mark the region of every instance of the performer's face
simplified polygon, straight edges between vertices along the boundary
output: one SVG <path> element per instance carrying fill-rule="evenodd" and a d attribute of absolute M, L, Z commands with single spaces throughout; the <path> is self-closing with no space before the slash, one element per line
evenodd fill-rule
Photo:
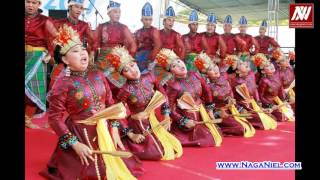
<path fill-rule="evenodd" d="M 249 63 L 247 61 L 243 62 L 241 61 L 237 63 L 237 69 L 239 72 L 240 73 L 246 73 L 250 71 Z"/>
<path fill-rule="evenodd" d="M 273 64 L 271 63 L 268 64 L 268 65 L 264 67 L 262 73 L 263 73 L 267 75 L 271 75 L 275 72 L 275 68 Z"/>
<path fill-rule="evenodd" d="M 108 12 L 108 14 L 110 18 L 111 21 L 115 22 L 119 22 L 120 16 L 121 16 L 121 12 L 120 8 L 115 8 L 117 9 L 113 9 Z"/>
<path fill-rule="evenodd" d="M 84 9 L 82 5 L 74 4 L 76 5 L 73 5 L 69 7 L 69 12 L 70 16 L 71 16 L 76 19 L 78 19 L 81 14 L 82 13 Z"/>
<path fill-rule="evenodd" d="M 25 0 L 25 10 L 27 14 L 35 14 L 38 10 L 41 4 L 38 0 Z"/>
<path fill-rule="evenodd" d="M 174 20 L 175 22 L 174 18 L 166 18 L 165 20 L 164 18 L 164 23 L 163 24 L 165 29 L 167 29 L 171 30 L 174 24 Z"/>
<path fill-rule="evenodd" d="M 232 25 L 230 24 L 224 24 L 223 28 L 225 33 L 231 33 L 232 27 Z"/>
<path fill-rule="evenodd" d="M 182 60 L 179 59 L 177 60 L 171 64 L 170 68 L 170 72 L 174 74 L 177 77 L 186 77 L 187 71 L 185 64 Z"/>
<path fill-rule="evenodd" d="M 266 32 L 266 29 L 261 27 L 260 26 L 259 31 L 260 36 L 264 36 Z"/>
<path fill-rule="evenodd" d="M 289 59 L 285 57 L 281 57 L 283 58 L 277 62 L 278 65 L 283 68 L 286 68 L 290 66 Z"/>
<path fill-rule="evenodd" d="M 127 79 L 132 80 L 138 80 L 140 78 L 141 74 L 136 62 L 131 62 L 127 64 L 126 64 L 123 69 L 122 71 L 122 75 L 126 77 Z"/>
<path fill-rule="evenodd" d="M 198 23 L 192 23 L 188 25 L 188 26 L 190 30 L 190 32 L 195 33 L 197 32 L 198 27 Z"/>
<path fill-rule="evenodd" d="M 142 22 L 144 27 L 148 28 L 151 27 L 153 18 L 151 17 L 142 17 L 141 22 Z"/>
<path fill-rule="evenodd" d="M 216 28 L 216 25 L 211 23 L 208 23 L 207 26 L 207 32 L 210 33 L 214 33 Z"/>
<path fill-rule="evenodd" d="M 239 29 L 240 33 L 246 33 L 247 29 L 247 26 L 245 26 L 241 25 L 240 27 L 239 25 Z"/>
<path fill-rule="evenodd" d="M 78 71 L 82 72 L 86 70 L 88 66 L 89 58 L 87 50 L 80 45 L 77 45 L 72 48 L 63 56 L 62 57 L 62 61 L 69 66 L 72 71 Z"/>
<path fill-rule="evenodd" d="M 220 73 L 219 68 L 217 65 L 210 65 L 212 66 L 208 69 L 207 74 L 210 79 L 215 79 L 220 77 Z"/>

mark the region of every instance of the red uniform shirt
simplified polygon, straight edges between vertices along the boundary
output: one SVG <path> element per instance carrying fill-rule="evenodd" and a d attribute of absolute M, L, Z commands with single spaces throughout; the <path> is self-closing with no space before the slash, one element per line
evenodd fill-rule
<path fill-rule="evenodd" d="M 118 22 L 105 22 L 107 23 L 100 24 L 97 28 L 97 37 L 95 41 L 94 49 L 99 48 L 99 47 L 103 49 L 110 48 L 112 48 L 119 45 L 124 46 L 126 46 L 131 55 L 134 55 L 136 51 L 136 44 L 131 33 L 126 25 L 123 24 Z"/>
<path fill-rule="evenodd" d="M 204 39 L 205 39 L 208 46 L 208 49 L 206 51 L 207 54 L 212 57 L 216 55 L 217 50 L 220 49 L 219 52 L 221 57 L 224 57 L 226 52 L 226 46 L 221 37 L 218 33 L 211 33 L 203 32 L 202 34 Z"/>
<path fill-rule="evenodd" d="M 136 42 L 138 50 L 138 51 L 143 50 L 150 50 L 152 51 L 149 56 L 150 59 L 154 59 L 158 52 L 160 51 L 161 45 L 160 35 L 159 30 L 158 31 L 155 27 L 151 27 L 149 28 L 142 28 L 138 30 L 134 33 L 134 35 Z"/>
<path fill-rule="evenodd" d="M 208 48 L 208 46 L 201 33 L 191 34 L 189 33 L 182 36 L 182 37 L 186 51 L 187 55 L 189 53 L 200 53 L 203 49 L 205 52 Z"/>
<path fill-rule="evenodd" d="M 244 41 L 245 41 L 246 44 L 244 46 L 240 47 L 238 43 L 238 47 L 237 47 L 240 51 L 241 52 L 250 52 L 249 50 L 254 46 L 255 49 L 254 52 L 258 52 L 259 50 L 259 46 L 255 39 L 250 35 L 248 34 L 239 33 L 235 35 L 239 36 L 238 37 Z"/>
<path fill-rule="evenodd" d="M 255 38 L 260 48 L 259 49 L 258 53 L 270 54 L 272 53 L 268 51 L 268 50 L 270 46 L 271 45 L 274 49 L 280 47 L 278 43 L 272 38 L 268 36 L 262 36 L 264 37 L 258 36 L 255 37 Z"/>
<path fill-rule="evenodd" d="M 230 55 L 233 55 L 238 53 L 239 51 L 239 49 L 237 49 L 243 45 L 240 38 L 235 35 L 236 34 L 229 33 L 225 33 L 221 35 L 221 36 L 227 47 L 226 53 Z"/>
<path fill-rule="evenodd" d="M 48 33 L 46 29 L 46 23 L 49 18 L 43 15 L 39 14 L 34 17 L 25 16 L 25 45 L 30 45 L 36 47 L 43 47 L 47 48 L 48 46 Z"/>
<path fill-rule="evenodd" d="M 162 45 L 162 48 L 167 48 L 172 50 L 182 59 L 184 59 L 185 54 L 185 50 L 181 36 L 178 32 L 174 31 L 175 30 L 166 31 L 163 29 L 161 30 L 160 31 L 160 37 Z"/>

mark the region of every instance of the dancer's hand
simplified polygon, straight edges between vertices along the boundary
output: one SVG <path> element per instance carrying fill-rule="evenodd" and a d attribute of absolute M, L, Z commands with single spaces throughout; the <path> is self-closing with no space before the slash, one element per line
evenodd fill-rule
<path fill-rule="evenodd" d="M 86 145 L 82 143 L 78 142 L 76 142 L 76 143 L 72 145 L 73 150 L 75 151 L 80 158 L 82 165 L 86 165 L 89 166 L 88 158 L 92 160 L 93 162 L 94 160 L 94 158 L 92 156 L 92 152 L 90 148 Z"/>
<path fill-rule="evenodd" d="M 190 119 L 185 125 L 185 127 L 189 128 L 189 129 L 194 127 L 195 125 L 195 121 Z"/>
<path fill-rule="evenodd" d="M 164 128 L 168 131 L 172 130 L 171 129 L 171 120 L 169 115 L 165 115 L 165 117 L 164 121 L 168 121 L 167 122 L 164 126 Z"/>
<path fill-rule="evenodd" d="M 121 150 L 125 150 L 125 149 L 120 137 L 118 128 L 116 127 L 112 127 L 112 135 L 114 143 L 116 147 L 118 146 Z"/>
<path fill-rule="evenodd" d="M 221 118 L 228 118 L 230 116 L 223 108 L 222 110 L 221 108 L 220 113 Z"/>
<path fill-rule="evenodd" d="M 137 134 L 130 132 L 129 131 L 128 136 L 133 142 L 138 144 L 144 141 L 145 139 L 145 137 L 141 134 Z"/>
<path fill-rule="evenodd" d="M 208 114 L 211 119 L 215 119 L 212 108 L 211 110 L 208 111 Z"/>
<path fill-rule="evenodd" d="M 136 120 L 143 120 L 147 118 L 148 117 L 146 112 L 143 111 L 136 114 L 132 115 L 131 114 L 131 118 L 135 119 Z"/>

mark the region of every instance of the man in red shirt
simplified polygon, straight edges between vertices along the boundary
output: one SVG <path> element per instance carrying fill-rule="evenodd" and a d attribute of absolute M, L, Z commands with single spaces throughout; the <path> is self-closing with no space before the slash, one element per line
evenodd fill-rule
<path fill-rule="evenodd" d="M 119 73 L 109 71 L 110 67 L 105 59 L 106 55 L 110 53 L 112 48 L 118 46 L 124 46 L 129 50 L 130 55 L 134 56 L 136 52 L 137 47 L 132 34 L 127 26 L 119 22 L 121 14 L 120 3 L 111 0 L 107 8 L 108 12 L 108 15 L 110 19 L 109 21 L 99 25 L 96 30 L 95 41 L 94 49 L 98 49 L 98 58 L 95 62 L 100 70 L 102 70 L 106 76 L 109 82 L 113 84 L 115 87 L 120 88 L 125 83 L 126 79 L 118 74 Z"/>
<path fill-rule="evenodd" d="M 142 15 L 141 22 L 143 23 L 143 27 L 135 32 L 134 34 L 138 50 L 137 51 L 135 58 L 137 60 L 138 66 L 142 74 L 143 73 L 148 72 L 148 67 L 150 63 L 152 63 L 155 58 L 155 57 L 160 50 L 161 46 L 160 35 L 159 30 L 151 25 L 152 23 L 153 10 L 151 4 L 148 2 L 143 6 L 142 11 Z"/>
<path fill-rule="evenodd" d="M 215 15 L 211 13 L 211 14 L 208 15 L 207 22 L 207 31 L 202 33 L 203 38 L 205 39 L 208 45 L 208 49 L 206 50 L 206 54 L 212 59 L 213 59 L 218 55 L 217 52 L 219 53 L 220 58 L 224 58 L 225 56 L 226 50 L 226 46 L 224 42 L 219 34 L 215 32 L 216 29 L 217 19 Z"/>
<path fill-rule="evenodd" d="M 207 51 L 208 47 L 208 45 L 206 41 L 200 33 L 197 33 L 198 25 L 198 16 L 196 11 L 194 10 L 193 9 L 189 16 L 189 22 L 188 26 L 190 30 L 190 32 L 189 33 L 182 36 L 183 41 L 185 46 L 186 54 L 185 62 L 186 64 L 187 70 L 192 71 L 198 71 L 198 70 L 194 65 L 194 61 L 198 54 L 202 51 Z"/>
<path fill-rule="evenodd" d="M 47 64 L 51 57 L 48 52 L 49 51 L 51 55 L 53 50 L 52 44 L 49 40 L 51 36 L 52 38 L 56 36 L 58 32 L 49 18 L 39 13 L 39 8 L 41 4 L 41 0 L 25 0 L 25 126 L 31 128 L 39 128 L 37 125 L 33 124 L 31 120 L 37 109 L 38 108 L 44 112 L 46 111 L 47 80 Z"/>
<path fill-rule="evenodd" d="M 185 55 L 185 48 L 180 34 L 174 30 L 172 28 L 174 24 L 175 18 L 175 13 L 172 7 L 171 6 L 166 9 L 166 11 L 165 16 L 163 21 L 164 29 L 160 30 L 160 37 L 162 45 L 162 48 L 165 48 L 173 50 L 181 59 L 184 59 Z"/>
<path fill-rule="evenodd" d="M 259 36 L 256 36 L 255 38 L 260 48 L 259 47 L 258 53 L 262 53 L 266 55 L 271 55 L 272 51 L 280 47 L 278 43 L 273 39 L 275 38 L 270 37 L 265 35 L 267 27 L 267 23 L 266 20 L 263 20 L 259 29 Z"/>

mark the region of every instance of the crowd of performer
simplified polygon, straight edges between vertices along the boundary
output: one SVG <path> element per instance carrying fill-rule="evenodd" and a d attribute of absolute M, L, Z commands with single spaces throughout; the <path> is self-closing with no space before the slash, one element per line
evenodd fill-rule
<path fill-rule="evenodd" d="M 207 18 L 206 32 L 198 33 L 198 13 L 194 10 L 190 13 L 188 26 L 191 32 L 181 36 L 173 27 L 176 15 L 171 5 L 166 9 L 163 20 L 163 29 L 159 30 L 152 26 L 153 16 L 153 7 L 148 1 L 142 8 L 141 19 L 143 27 L 132 34 L 127 26 L 119 22 L 121 14 L 120 4 L 110 0 L 107 11 L 110 20 L 98 26 L 93 32 L 88 24 L 78 19 L 83 11 L 83 0 L 68 0 L 68 18 L 57 20 L 42 15 L 39 10 L 42 0 L 25 0 L 25 126 L 29 128 L 41 128 L 31 120 L 38 111 L 48 113 L 48 124 L 55 132 L 59 138 L 58 144 L 47 166 L 40 174 L 49 179 L 135 179 L 144 173 L 143 160 L 173 160 L 183 155 L 183 147 L 223 147 L 223 138 L 230 136 L 242 136 L 247 139 L 255 135 L 256 130 L 268 130 L 277 128 L 277 122 L 294 121 L 295 95 L 294 91 L 295 79 L 293 64 L 295 58 L 294 52 L 290 52 L 288 56 L 282 52 L 279 45 L 273 38 L 266 36 L 267 22 L 263 21 L 259 29 L 259 36 L 254 37 L 246 33 L 248 26 L 247 19 L 242 15 L 239 21 L 239 33 L 235 34 L 231 33 L 233 22 L 231 15 L 226 16 L 223 22 L 224 34 L 216 34 L 217 18 L 214 14 L 209 14 Z M 48 63 L 54 66 L 49 83 L 47 79 Z"/>

